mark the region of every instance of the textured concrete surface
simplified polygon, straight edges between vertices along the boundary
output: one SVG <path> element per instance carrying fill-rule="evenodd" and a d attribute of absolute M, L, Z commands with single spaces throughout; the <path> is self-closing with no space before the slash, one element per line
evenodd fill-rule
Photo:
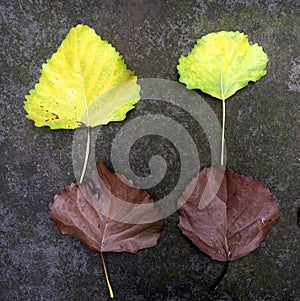
<path fill-rule="evenodd" d="M 71 27 L 80 20 L 94 28 L 96 32 L 115 46 L 123 55 L 128 66 L 141 78 L 154 77 L 178 80 L 176 68 L 178 57 L 189 52 L 198 37 L 211 32 L 222 30 L 239 30 L 248 34 L 251 41 L 259 43 L 269 55 L 268 74 L 255 84 L 251 84 L 228 101 L 226 140 L 228 152 L 228 165 L 236 171 L 266 183 L 278 201 L 282 212 L 281 221 L 270 233 L 258 249 L 246 257 L 231 264 L 228 271 L 214 296 L 208 295 L 207 290 L 221 272 L 223 264 L 211 260 L 188 241 L 178 230 L 176 213 L 167 218 L 165 229 L 157 247 L 141 251 L 136 254 L 106 254 L 107 264 L 117 300 L 147 301 L 228 300 L 300 300 L 300 230 L 296 224 L 296 213 L 299 206 L 299 136 L 299 97 L 300 87 L 299 24 L 300 6 L 298 0 L 234 1 L 209 0 L 187 1 L 98 1 L 86 0 L 68 1 L 24 0 L 16 1 L 2 0 L 0 4 L 1 24 L 0 167 L 0 220 L 1 224 L 0 301 L 28 300 L 71 301 L 109 300 L 99 256 L 74 239 L 60 234 L 48 218 L 49 205 L 54 195 L 74 180 L 71 157 L 73 132 L 64 130 L 52 131 L 47 128 L 35 128 L 32 121 L 26 119 L 22 105 L 25 96 L 38 80 L 42 63 L 55 51 Z M 148 173 L 146 159 L 157 153 L 164 154 L 169 164 L 169 175 L 163 184 L 149 190 L 156 200 L 170 190 L 178 174 L 178 154 L 171 144 L 164 140 L 150 145 L 146 139 L 131 154 L 133 168 L 141 174 Z M 186 113 L 154 101 L 145 101 L 138 104 L 136 110 L 129 113 L 128 120 L 158 110 L 184 124 L 194 137 L 201 139 L 201 132 Z M 111 142 L 122 124 L 115 123 L 106 127 L 97 146 L 97 154 L 109 165 Z M 203 165 L 210 165 L 205 144 L 198 142 L 199 150 Z M 201 94 L 219 116 L 221 102 Z"/>

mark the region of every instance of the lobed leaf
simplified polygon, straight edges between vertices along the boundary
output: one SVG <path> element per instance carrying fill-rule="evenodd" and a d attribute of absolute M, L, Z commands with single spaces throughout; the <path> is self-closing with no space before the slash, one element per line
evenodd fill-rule
<path fill-rule="evenodd" d="M 197 182 L 196 186 L 189 184 L 178 202 L 179 209 L 179 227 L 186 236 L 202 251 L 208 254 L 213 259 L 221 261 L 231 261 L 247 255 L 252 251 L 257 248 L 272 227 L 279 221 L 280 213 L 278 205 L 268 189 L 262 183 L 255 180 L 238 174 L 226 167 L 225 174 L 218 192 L 203 209 L 199 203 L 205 190 L 206 185 L 216 185 L 216 183 L 208 183 L 208 178 L 219 179 L 218 174 L 223 174 L 225 166 L 220 167 L 206 168 L 200 172 L 195 180 Z M 191 186 L 195 188 L 188 200 L 184 204 L 185 196 L 191 190 Z M 210 177 L 211 172 L 216 175 Z"/>
<path fill-rule="evenodd" d="M 249 81 L 256 81 L 266 74 L 266 65 L 268 61 L 268 57 L 261 47 L 256 44 L 251 45 L 249 44 L 247 35 L 239 32 L 230 32 L 222 31 L 215 33 L 211 33 L 199 39 L 193 49 L 186 57 L 181 56 L 177 67 L 180 75 L 179 81 L 187 85 L 188 89 L 200 89 L 204 92 L 214 97 L 225 100 L 231 96 L 237 91 L 247 85 Z"/>

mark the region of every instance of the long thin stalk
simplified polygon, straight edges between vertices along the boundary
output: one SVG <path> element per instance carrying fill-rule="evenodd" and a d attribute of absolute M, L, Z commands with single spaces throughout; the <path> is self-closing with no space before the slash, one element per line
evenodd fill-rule
<path fill-rule="evenodd" d="M 222 271 L 218 278 L 216 280 L 214 284 L 210 286 L 209 291 L 210 294 L 213 294 L 216 290 L 219 285 L 223 279 L 228 269 L 229 263 L 229 261 L 226 261 Z"/>
<path fill-rule="evenodd" d="M 83 181 L 85 176 L 88 162 L 90 152 L 91 136 L 91 128 L 89 125 L 87 128 L 87 136 L 86 149 L 84 162 L 82 170 L 81 175 L 79 182 L 79 184 L 82 184 Z M 103 255 L 101 251 L 100 254 L 102 261 L 103 268 L 105 276 L 105 277 L 109 291 L 110 297 L 112 299 L 114 298 L 114 294 L 110 283 L 108 274 Z"/>
<path fill-rule="evenodd" d="M 222 64 L 222 60 L 220 63 L 220 81 L 221 85 L 222 103 L 222 132 L 221 149 L 221 165 L 224 165 L 224 157 L 225 139 L 225 114 L 226 110 L 225 105 L 225 95 L 223 83 L 223 79 Z"/>
<path fill-rule="evenodd" d="M 90 150 L 91 132 L 90 122 L 89 117 L 89 110 L 87 101 L 86 97 L 85 88 L 83 77 L 81 77 L 82 81 L 82 92 L 83 90 L 85 108 L 86 122 L 85 122 L 87 126 L 87 140 L 85 158 L 84 163 L 81 175 L 79 182 L 79 184 L 82 184 L 83 181 L 85 176 L 87 167 Z"/>
<path fill-rule="evenodd" d="M 88 162 L 90 150 L 91 134 L 91 128 L 89 125 L 87 128 L 87 138 L 86 149 L 84 163 L 79 182 L 79 184 L 82 184 L 83 181 L 85 176 Z"/>
<path fill-rule="evenodd" d="M 90 152 L 91 136 L 91 128 L 89 118 L 88 108 L 86 100 L 86 98 L 84 98 L 84 100 L 86 108 L 87 130 L 87 134 L 86 149 L 84 162 L 80 178 L 79 183 L 80 184 L 82 184 L 83 181 L 85 176 L 88 163 L 89 156 Z M 109 290 L 110 298 L 112 299 L 114 298 L 114 294 L 110 283 L 108 274 L 103 254 L 100 252 L 103 268 L 107 284 Z M 83 91 L 84 89 L 84 83 L 83 85 Z"/>
<path fill-rule="evenodd" d="M 110 298 L 112 299 L 114 298 L 114 294 L 110 283 L 108 274 L 104 259 L 104 257 L 101 251 L 100 253 L 102 261 L 103 268 L 107 284 L 109 290 Z"/>
<path fill-rule="evenodd" d="M 224 160 L 225 144 L 225 117 L 226 109 L 225 100 L 223 97 L 222 102 L 222 132 L 221 149 L 221 165 L 224 165 Z"/>

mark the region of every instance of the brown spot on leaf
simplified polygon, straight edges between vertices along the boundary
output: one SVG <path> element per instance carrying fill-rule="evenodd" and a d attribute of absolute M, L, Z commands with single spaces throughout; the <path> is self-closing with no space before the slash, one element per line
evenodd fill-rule
<path fill-rule="evenodd" d="M 56 117 L 54 118 L 52 118 L 52 120 L 59 119 L 59 116 L 57 114 L 53 113 L 50 113 Z"/>

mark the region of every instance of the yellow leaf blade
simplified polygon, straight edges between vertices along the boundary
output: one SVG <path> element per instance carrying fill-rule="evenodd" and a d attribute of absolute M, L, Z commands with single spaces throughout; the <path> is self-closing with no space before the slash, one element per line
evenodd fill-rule
<path fill-rule="evenodd" d="M 189 89 L 201 89 L 202 91 L 220 99 L 227 99 L 240 89 L 246 86 L 249 81 L 256 81 L 266 74 L 266 65 L 268 61 L 268 57 L 261 47 L 256 44 L 252 45 L 249 44 L 247 35 L 239 32 L 230 32 L 220 31 L 222 32 L 208 34 L 197 41 L 197 43 L 187 57 L 182 56 L 179 60 L 178 70 L 180 75 L 180 82 L 185 83 Z"/>
<path fill-rule="evenodd" d="M 112 121 L 123 121 L 126 117 L 126 113 L 130 110 L 134 108 L 134 105 L 139 97 L 140 88 L 137 88 L 136 80 L 131 80 L 116 86 L 108 90 L 103 93 L 91 103 L 88 107 L 89 114 L 88 117 L 90 126 L 104 125 Z M 82 124 L 87 124 L 87 117 L 84 113 L 81 120 Z M 101 114 L 98 113 L 101 112 Z"/>
<path fill-rule="evenodd" d="M 106 122 L 123 120 L 126 116 L 127 111 L 135 107 L 132 105 L 139 101 L 139 87 L 136 82 L 137 78 L 132 71 L 128 70 L 121 56 L 108 42 L 101 39 L 90 27 L 81 24 L 72 28 L 63 42 L 57 51 L 47 63 L 43 65 L 39 82 L 35 87 L 26 97 L 24 107 L 28 114 L 27 117 L 35 121 L 35 126 L 50 126 L 51 129 L 63 128 L 68 129 L 73 129 L 82 125 L 82 120 L 86 115 L 86 126 L 96 126 L 89 123 L 89 114 L 96 114 L 99 116 L 98 120 L 106 120 Z M 133 82 L 132 86 L 136 92 L 132 94 L 133 98 L 129 99 L 126 107 L 122 101 L 123 105 L 111 107 L 108 100 L 105 104 L 105 110 L 101 110 L 101 106 L 94 106 L 91 108 L 97 112 L 90 112 L 89 106 L 96 100 L 100 105 L 99 98 L 100 96 L 114 87 L 129 81 Z M 122 116 L 118 118 L 108 119 L 107 114 L 111 116 Z M 119 108 L 122 108 L 121 113 L 113 112 Z"/>

